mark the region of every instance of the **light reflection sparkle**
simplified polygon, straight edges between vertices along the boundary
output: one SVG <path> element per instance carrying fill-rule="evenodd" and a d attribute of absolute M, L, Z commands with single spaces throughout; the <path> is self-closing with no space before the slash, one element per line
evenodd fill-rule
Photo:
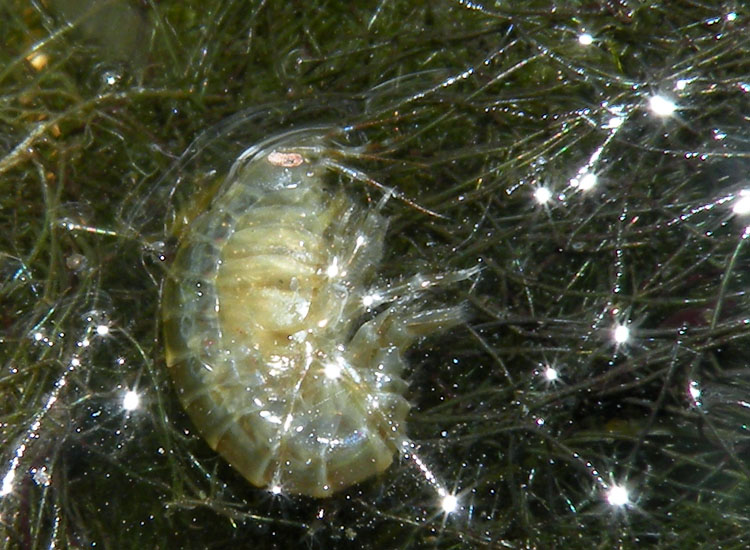
<path fill-rule="evenodd" d="M 131 390 L 125 391 L 122 401 L 122 406 L 125 411 L 132 411 L 138 409 L 140 405 L 140 396 L 137 391 Z"/>
<path fill-rule="evenodd" d="M 744 189 L 738 192 L 737 197 L 732 206 L 732 212 L 737 215 L 745 215 L 750 213 L 750 189 Z"/>
<path fill-rule="evenodd" d="M 667 97 L 658 94 L 650 97 L 648 103 L 649 108 L 653 114 L 662 117 L 671 116 L 677 109 L 677 105 Z"/>
<path fill-rule="evenodd" d="M 587 191 L 595 187 L 598 181 L 597 175 L 594 173 L 583 169 L 579 174 L 579 175 L 571 179 L 569 183 L 573 187 L 578 189 L 582 191 Z"/>
<path fill-rule="evenodd" d="M 441 504 L 441 508 L 446 514 L 450 514 L 456 511 L 458 507 L 458 499 L 455 495 L 447 494 L 442 497 Z"/>
<path fill-rule="evenodd" d="M 558 381 L 559 375 L 558 370 L 551 366 L 547 366 L 543 373 L 546 380 L 550 382 Z"/>
<path fill-rule="evenodd" d="M 628 489 L 624 486 L 615 484 L 606 491 L 606 499 L 609 504 L 614 507 L 622 507 L 628 505 L 630 502 Z"/>
<path fill-rule="evenodd" d="M 616 344 L 620 345 L 628 342 L 630 338 L 630 330 L 628 326 L 624 324 L 618 324 L 613 328 L 612 336 Z"/>
<path fill-rule="evenodd" d="M 552 197 L 552 192 L 546 187 L 538 187 L 534 192 L 534 198 L 537 203 L 541 205 L 548 203 Z"/>

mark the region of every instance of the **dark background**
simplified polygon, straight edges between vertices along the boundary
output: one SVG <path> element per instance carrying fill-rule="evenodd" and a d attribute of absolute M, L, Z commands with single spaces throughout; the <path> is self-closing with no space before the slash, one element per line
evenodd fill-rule
<path fill-rule="evenodd" d="M 738 2 L 653 1 L 529 2 L 390 1 L 368 2 L 1 0 L 0 13 L 0 538 L 7 548 L 616 548 L 746 548 L 750 543 L 748 425 L 750 417 L 747 215 L 750 93 L 750 13 Z M 380 279 L 481 266 L 479 280 L 425 299 L 469 304 L 469 324 L 418 344 L 410 351 L 409 429 L 420 457 L 458 499 L 458 509 L 449 515 L 414 464 L 403 460 L 381 476 L 326 500 L 271 495 L 248 484 L 205 445 L 179 407 L 165 371 L 159 323 L 160 286 L 174 248 L 179 222 L 207 205 L 210 185 L 243 149 L 269 136 L 310 124 L 340 129 L 340 146 L 360 146 L 360 155 L 342 160 L 441 216 L 429 216 L 402 200 L 388 201 L 390 227 Z M 364 203 L 380 198 L 379 190 L 351 181 L 352 195 Z M 655 95 L 675 106 L 671 114 L 654 113 Z M 139 408 L 123 410 L 127 391 L 138 392 Z M 615 342 L 616 326 L 628 327 L 629 339 Z M 611 499 L 615 486 L 627 490 L 627 502 Z M 548 202 L 538 201 L 540 187 L 551 191 Z"/>

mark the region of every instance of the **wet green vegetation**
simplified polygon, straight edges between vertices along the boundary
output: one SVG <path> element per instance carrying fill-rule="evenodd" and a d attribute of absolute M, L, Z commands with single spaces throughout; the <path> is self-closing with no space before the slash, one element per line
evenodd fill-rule
<path fill-rule="evenodd" d="M 0 5 L 0 537 L 7 548 L 354 548 L 746 548 L 749 528 L 750 310 L 747 294 L 749 205 L 747 99 L 750 88 L 750 14 L 731 2 L 406 2 L 355 3 L 345 2 L 6 0 Z M 263 138 L 306 125 L 337 128 L 342 149 L 356 147 L 359 154 L 341 161 L 399 192 L 385 207 L 391 221 L 380 279 L 481 266 L 475 284 L 425 296 L 427 301 L 463 301 L 471 311 L 468 325 L 419 343 L 410 351 L 409 430 L 420 460 L 458 499 L 450 514 L 413 459 L 404 458 L 379 477 L 324 500 L 277 495 L 252 487 L 205 445 L 180 407 L 166 372 L 158 314 L 163 280 L 181 228 L 204 206 L 236 156 Z M 351 194 L 365 205 L 383 196 L 377 186 L 352 181 Z"/>

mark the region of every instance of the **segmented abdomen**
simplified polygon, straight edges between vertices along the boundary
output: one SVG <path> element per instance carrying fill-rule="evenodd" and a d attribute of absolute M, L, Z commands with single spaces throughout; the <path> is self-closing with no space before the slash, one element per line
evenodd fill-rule
<path fill-rule="evenodd" d="M 381 257 L 386 221 L 375 207 L 364 211 L 340 188 L 331 191 L 323 180 L 327 169 L 318 147 L 297 147 L 281 143 L 239 159 L 209 210 L 197 218 L 182 238 L 164 290 L 163 315 L 168 366 L 182 403 L 207 442 L 255 485 L 321 498 L 385 470 L 405 438 L 404 421 L 410 407 L 403 396 L 407 386 L 401 377 L 404 367 L 402 352 L 420 335 L 456 324 L 461 318 L 458 308 L 422 312 L 403 298 L 372 312 L 384 294 L 367 286 Z"/>

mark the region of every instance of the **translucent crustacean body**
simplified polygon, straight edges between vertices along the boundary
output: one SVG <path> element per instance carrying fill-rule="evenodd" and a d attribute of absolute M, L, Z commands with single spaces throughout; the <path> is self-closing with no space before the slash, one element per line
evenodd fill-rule
<path fill-rule="evenodd" d="M 402 376 L 405 366 L 403 353 L 417 338 L 461 323 L 462 308 L 428 309 L 419 304 L 425 288 L 466 278 L 470 272 L 461 271 L 430 278 L 416 276 L 381 288 L 369 286 L 382 255 L 387 223 L 380 206 L 359 206 L 341 185 L 327 185 L 325 175 L 332 170 L 322 138 L 311 132 L 294 132 L 247 150 L 238 158 L 207 211 L 196 218 L 183 236 L 164 288 L 163 317 L 168 367 L 183 406 L 207 442 L 255 486 L 322 498 L 385 470 L 406 441 L 405 420 L 410 407 L 404 395 L 407 385 Z"/>

